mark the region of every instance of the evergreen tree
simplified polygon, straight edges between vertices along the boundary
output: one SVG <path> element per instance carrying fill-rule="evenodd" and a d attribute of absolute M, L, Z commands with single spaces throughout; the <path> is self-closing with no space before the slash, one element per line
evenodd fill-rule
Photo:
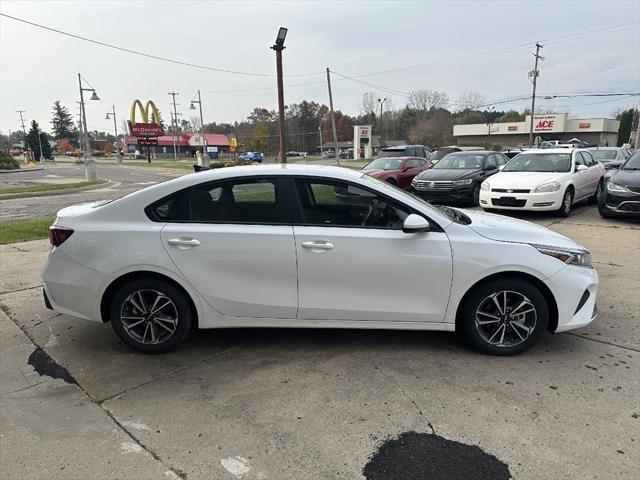
<path fill-rule="evenodd" d="M 629 141 L 630 135 L 632 128 L 633 119 L 634 115 L 634 109 L 629 109 L 620 113 L 620 121 L 618 133 L 617 146 L 621 146 L 625 143 Z"/>
<path fill-rule="evenodd" d="M 74 123 L 72 116 L 68 111 L 67 108 L 62 105 L 59 100 L 56 100 L 53 105 L 53 111 L 52 113 L 53 117 L 51 123 L 54 136 L 54 139 L 59 140 L 67 137 L 72 143 L 76 143 L 77 136 Z"/>
<path fill-rule="evenodd" d="M 41 131 L 37 122 L 34 119 L 31 123 L 31 127 L 26 136 L 26 146 L 34 153 L 34 157 L 38 162 L 40 158 L 40 144 L 42 147 L 43 156 L 47 159 L 51 159 L 51 150 L 47 134 Z"/>

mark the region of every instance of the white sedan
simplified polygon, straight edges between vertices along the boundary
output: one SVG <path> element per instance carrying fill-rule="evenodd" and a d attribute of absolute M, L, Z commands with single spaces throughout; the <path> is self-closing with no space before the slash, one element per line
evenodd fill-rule
<path fill-rule="evenodd" d="M 194 328 L 267 327 L 360 328 L 459 331 L 477 348 L 490 354 L 509 355 L 529 349 L 546 331 L 559 332 L 585 326 L 595 318 L 598 275 L 591 265 L 589 252 L 571 239 L 534 224 L 495 215 L 434 206 L 375 178 L 348 169 L 314 166 L 273 165 L 217 169 L 191 174 L 140 190 L 115 201 L 79 205 L 61 210 L 49 234 L 53 247 L 43 271 L 45 304 L 58 312 L 111 325 L 123 342 L 144 352 L 165 352 L 183 341 Z"/>
<path fill-rule="evenodd" d="M 509 161 L 502 171 L 492 176 L 481 184 L 480 205 L 483 209 L 492 209 L 554 211 L 565 217 L 569 216 L 574 203 L 588 198 L 594 203 L 598 202 L 604 186 L 605 168 L 586 149 L 561 149 L 535 149 L 522 152 Z"/>

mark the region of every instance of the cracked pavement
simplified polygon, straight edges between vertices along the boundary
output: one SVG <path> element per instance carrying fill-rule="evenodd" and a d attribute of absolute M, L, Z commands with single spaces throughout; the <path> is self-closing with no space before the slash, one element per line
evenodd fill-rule
<path fill-rule="evenodd" d="M 53 313 L 43 306 L 39 271 L 48 251 L 47 240 L 0 246 L 0 472 L 3 479 L 230 479 L 363 479 L 363 467 L 386 439 L 408 432 L 423 432 L 477 447 L 503 461 L 515 479 L 633 479 L 640 475 L 640 372 L 640 224 L 601 219 L 594 207 L 579 207 L 571 218 L 562 220 L 538 215 L 522 216 L 575 239 L 590 249 L 601 280 L 599 298 L 600 317 L 589 327 L 566 334 L 545 335 L 538 346 L 521 356 L 506 358 L 484 356 L 468 348 L 454 334 L 431 332 L 277 329 L 238 329 L 197 331 L 182 349 L 163 355 L 140 355 L 122 345 L 108 326 Z M 57 366 L 67 370 L 77 384 L 46 375 L 46 357 L 32 354 L 39 346 Z"/>

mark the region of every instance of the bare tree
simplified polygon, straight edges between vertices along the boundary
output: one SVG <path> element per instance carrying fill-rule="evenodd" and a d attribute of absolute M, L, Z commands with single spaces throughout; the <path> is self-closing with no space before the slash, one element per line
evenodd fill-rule
<path fill-rule="evenodd" d="M 449 104 L 449 96 L 444 92 L 428 89 L 421 89 L 419 90 L 414 90 L 409 92 L 408 104 L 410 108 L 421 111 L 427 111 L 432 108 L 447 108 Z"/>
<path fill-rule="evenodd" d="M 485 97 L 481 94 L 477 92 L 470 91 L 466 91 L 461 94 L 458 98 L 457 103 L 458 108 L 461 110 L 469 109 L 470 110 L 475 110 L 482 106 L 485 101 Z"/>
<path fill-rule="evenodd" d="M 377 104 L 378 95 L 372 91 L 368 91 L 363 94 L 361 105 L 361 113 L 365 115 L 375 115 L 375 112 Z"/>
<path fill-rule="evenodd" d="M 123 134 L 128 135 L 130 134 L 129 129 L 129 125 L 127 120 L 123 119 L 122 118 L 121 125 L 121 129 Z"/>
<path fill-rule="evenodd" d="M 191 126 L 194 130 L 195 131 L 200 131 L 201 127 L 201 125 L 200 118 L 196 116 L 191 116 L 190 118 L 190 122 Z"/>

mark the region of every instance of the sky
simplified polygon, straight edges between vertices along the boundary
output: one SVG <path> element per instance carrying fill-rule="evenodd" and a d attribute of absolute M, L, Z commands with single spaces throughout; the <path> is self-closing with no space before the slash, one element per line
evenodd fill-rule
<path fill-rule="evenodd" d="M 119 131 L 134 99 L 154 101 L 168 123 L 171 106 L 168 92 L 177 90 L 180 118 L 189 119 L 195 112 L 187 107 L 200 88 L 205 123 L 239 121 L 248 116 L 255 106 L 277 109 L 275 54 L 270 48 L 281 25 L 289 29 L 283 53 L 285 104 L 308 100 L 328 104 L 325 68 L 357 80 L 350 80 L 331 74 L 335 109 L 351 115 L 359 114 L 363 92 L 371 90 L 397 109 L 406 104 L 406 93 L 417 88 L 445 91 L 453 101 L 464 91 L 479 92 L 489 102 L 530 95 L 532 89 L 526 73 L 533 68 L 533 42 L 543 42 L 538 94 L 640 92 L 640 1 L 620 1 L 304 1 L 98 1 L 22 1 L 0 0 L 0 13 L 117 46 L 196 65 L 260 75 L 241 75 L 170 63 L 127 53 L 55 33 L 0 16 L 0 132 L 20 129 L 18 110 L 25 110 L 25 122 L 35 119 L 45 131 L 50 130 L 52 102 L 59 100 L 74 114 L 77 110 L 79 73 L 96 89 L 101 101 L 86 101 L 88 129 L 113 132 L 113 121 L 104 117 L 115 106 Z M 640 96 L 540 99 L 536 106 L 580 117 L 609 117 L 615 109 L 638 106 Z M 496 109 L 526 109 L 531 100 L 524 100 L 496 105 Z M 602 30 L 582 35 L 571 34 L 595 30 Z"/>

